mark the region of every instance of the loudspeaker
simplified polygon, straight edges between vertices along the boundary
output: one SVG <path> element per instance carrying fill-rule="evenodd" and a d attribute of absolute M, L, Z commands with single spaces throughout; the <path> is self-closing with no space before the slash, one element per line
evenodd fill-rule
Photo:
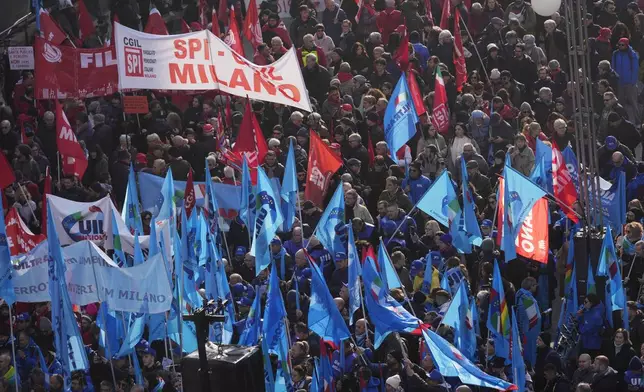
<path fill-rule="evenodd" d="M 251 347 L 234 345 L 221 345 L 221 351 L 224 355 L 219 355 L 220 350 L 218 346 L 208 343 L 206 348 L 210 372 L 210 384 L 212 392 L 265 392 L 263 359 L 260 349 L 256 346 Z M 184 391 L 202 392 L 201 379 L 199 371 L 199 356 L 197 350 L 182 359 L 182 382 Z"/>

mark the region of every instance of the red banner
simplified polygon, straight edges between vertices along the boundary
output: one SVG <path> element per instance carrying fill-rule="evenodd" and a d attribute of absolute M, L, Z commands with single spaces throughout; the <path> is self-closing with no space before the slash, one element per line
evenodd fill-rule
<path fill-rule="evenodd" d="M 109 95 L 118 91 L 118 74 L 116 56 L 113 46 L 93 49 L 81 49 L 65 46 L 55 45 L 37 36 L 34 45 L 35 71 L 35 93 L 37 99 L 52 99 L 57 98 L 61 99 L 70 97 L 77 98 L 86 98 Z"/>
<path fill-rule="evenodd" d="M 22 220 L 15 208 L 10 208 L 5 218 L 7 238 L 11 255 L 13 256 L 29 252 L 45 239 L 45 236 L 40 234 L 38 235 L 33 234 Z"/>
<path fill-rule="evenodd" d="M 548 222 L 548 202 L 546 198 L 541 198 L 534 206 L 520 227 L 519 233 L 515 241 L 517 254 L 528 259 L 537 261 L 544 264 L 548 262 L 549 241 Z M 501 244 L 504 210 L 504 198 L 503 191 L 504 189 L 503 178 L 500 178 L 498 192 L 497 239 L 497 246 Z"/>
<path fill-rule="evenodd" d="M 324 143 L 316 132 L 311 130 L 310 133 L 310 148 L 307 175 L 308 175 L 305 190 L 305 201 L 311 201 L 316 205 L 321 207 L 324 199 L 325 194 L 329 186 L 331 178 L 342 165 L 342 160 Z"/>

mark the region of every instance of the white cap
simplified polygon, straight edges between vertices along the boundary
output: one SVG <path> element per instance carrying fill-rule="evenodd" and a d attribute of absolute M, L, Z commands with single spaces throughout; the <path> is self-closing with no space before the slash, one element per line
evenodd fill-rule
<path fill-rule="evenodd" d="M 394 388 L 399 388 L 401 383 L 401 379 L 399 375 L 395 375 L 391 377 L 389 377 L 386 381 L 386 385 L 388 385 Z"/>

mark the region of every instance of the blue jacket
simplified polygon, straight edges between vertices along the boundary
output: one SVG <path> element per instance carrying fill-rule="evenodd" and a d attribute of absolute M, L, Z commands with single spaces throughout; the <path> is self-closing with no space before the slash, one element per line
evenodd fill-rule
<path fill-rule="evenodd" d="M 15 351 L 21 351 L 25 353 L 25 358 L 20 358 L 20 355 L 16 355 L 17 369 L 21 379 L 26 380 L 28 379 L 32 369 L 41 363 L 42 353 L 40 349 L 32 339 L 30 339 L 29 344 L 25 347 L 17 347 Z M 42 362 L 44 362 L 43 358 Z"/>
<path fill-rule="evenodd" d="M 413 48 L 418 57 L 422 71 L 426 70 L 428 66 L 427 63 L 430 57 L 430 52 L 428 48 L 424 45 L 421 43 L 412 43 Z"/>
<path fill-rule="evenodd" d="M 638 81 L 639 71 L 639 55 L 629 46 L 626 51 L 617 50 L 613 52 L 611 63 L 613 69 L 619 74 L 619 85 L 634 85 Z"/>
<path fill-rule="evenodd" d="M 408 186 L 411 188 L 408 194 L 412 203 L 416 204 L 422 197 L 429 188 L 433 182 L 427 177 L 422 175 L 416 179 L 406 178 L 403 180 L 402 187 L 404 189 Z"/>
<path fill-rule="evenodd" d="M 604 321 L 605 309 L 604 305 L 601 303 L 588 310 L 584 309 L 583 313 L 579 317 L 579 330 L 581 337 L 582 347 L 586 349 L 596 350 L 601 348 L 602 343 L 601 334 L 604 328 Z"/>

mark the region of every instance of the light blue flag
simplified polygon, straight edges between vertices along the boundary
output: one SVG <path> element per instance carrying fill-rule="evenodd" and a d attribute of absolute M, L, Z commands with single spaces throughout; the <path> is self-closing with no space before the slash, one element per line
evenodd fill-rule
<path fill-rule="evenodd" d="M 49 263 L 49 290 L 52 306 L 51 312 L 54 340 L 57 356 L 60 360 L 63 368 L 63 375 L 65 390 L 71 387 L 71 372 L 78 370 L 87 370 L 89 366 L 86 352 L 76 319 L 74 317 L 65 279 L 66 267 L 52 215 L 52 207 L 48 204 L 47 213 L 47 220 Z"/>
<path fill-rule="evenodd" d="M 135 383 L 139 385 L 144 385 L 144 381 L 142 372 L 138 358 L 137 354 L 133 352 L 130 356 L 130 357 L 133 367 L 135 379 Z"/>
<path fill-rule="evenodd" d="M 414 136 L 416 132 L 416 125 L 419 121 L 405 75 L 403 73 L 393 91 L 385 112 L 384 119 L 384 127 L 385 137 L 390 151 L 394 154 Z"/>
<path fill-rule="evenodd" d="M 127 267 L 127 261 L 126 256 L 122 248 L 121 240 L 120 235 L 118 228 L 115 209 L 112 209 L 110 218 L 111 218 L 112 233 L 114 249 L 113 258 L 114 262 L 120 267 Z"/>
<path fill-rule="evenodd" d="M 287 341 L 279 345 L 281 350 L 278 356 L 278 361 L 276 374 L 275 381 L 275 387 L 274 392 L 290 392 L 294 391 L 294 389 L 289 366 L 288 353 L 284 351 L 284 347 L 288 347 L 288 341 Z M 288 338 L 285 335 L 283 338 L 284 339 Z"/>
<path fill-rule="evenodd" d="M 344 247 L 336 230 L 338 228 L 345 224 L 345 210 L 344 190 L 341 182 L 336 189 L 331 200 L 321 216 L 318 222 L 315 233 L 320 242 L 331 254 L 334 259 L 336 252 L 344 252 Z"/>
<path fill-rule="evenodd" d="M 374 344 L 375 348 L 379 347 L 387 336 L 392 332 L 410 332 L 418 328 L 420 321 L 412 315 L 399 303 L 389 294 L 377 271 L 374 261 L 371 257 L 367 257 L 363 266 L 363 272 L 362 274 L 365 287 L 365 305 L 373 325 L 375 325 L 375 340 Z"/>
<path fill-rule="evenodd" d="M 346 324 L 335 304 L 328 287 L 320 270 L 314 262 L 309 263 L 312 272 L 311 281 L 311 292 L 308 316 L 308 328 L 325 340 L 340 343 L 351 336 Z"/>
<path fill-rule="evenodd" d="M 506 263 L 516 257 L 516 251 L 515 240 L 522 224 L 536 202 L 546 194 L 545 191 L 513 168 L 506 166 L 503 171 L 504 183 L 504 213 L 502 250 L 504 250 Z"/>
<path fill-rule="evenodd" d="M 489 300 L 487 326 L 491 337 L 495 343 L 495 355 L 504 358 L 509 358 L 510 352 L 509 348 L 511 329 L 509 313 L 504 290 L 501 273 L 496 259 L 494 265 L 492 283 L 490 289 L 490 296 Z"/>
<path fill-rule="evenodd" d="M 512 346 L 511 350 L 513 383 L 518 387 L 517 392 L 525 392 L 526 376 L 526 372 L 525 363 L 523 359 L 519 330 L 517 324 L 517 316 L 515 311 L 512 321 Z"/>
<path fill-rule="evenodd" d="M 438 369 L 443 377 L 458 377 L 463 384 L 473 385 L 505 391 L 511 389 L 512 385 L 509 383 L 486 373 L 466 358 L 462 353 L 443 338 L 431 330 L 427 329 L 422 331 L 424 340 L 428 347 L 435 365 Z"/>
<path fill-rule="evenodd" d="M 466 244 L 471 244 L 476 246 L 480 246 L 482 241 L 482 237 L 475 211 L 475 202 L 469 186 L 469 176 L 467 171 L 465 159 L 461 157 L 461 163 L 463 202 L 464 230 L 466 234 L 467 240 Z M 471 247 L 470 245 L 469 250 L 464 253 L 471 253 Z"/>
<path fill-rule="evenodd" d="M 215 243 L 211 235 L 209 233 L 207 243 L 207 249 L 209 261 L 207 262 L 205 270 L 205 285 L 206 295 L 209 300 L 216 299 L 219 297 L 218 281 L 216 274 L 217 269 L 216 265 L 216 261 L 221 259 L 219 252 Z"/>
<path fill-rule="evenodd" d="M 456 347 L 470 360 L 474 360 L 476 353 L 476 338 L 471 318 L 468 315 L 470 308 L 470 302 L 468 296 L 468 289 L 464 280 L 461 280 L 455 295 L 450 304 L 448 309 L 445 314 L 442 321 L 443 324 L 454 328 L 454 342 Z"/>
<path fill-rule="evenodd" d="M 450 227 L 452 222 L 459 218 L 461 213 L 461 208 L 454 188 L 447 171 L 444 171 L 432 184 L 428 190 L 418 202 L 417 207 L 424 212 L 431 216 L 443 226 Z"/>
<path fill-rule="evenodd" d="M 470 311 L 472 323 L 474 330 L 476 336 L 480 336 L 481 332 L 480 331 L 480 318 L 477 305 L 476 303 L 476 299 L 477 298 L 473 297 L 470 300 Z"/>
<path fill-rule="evenodd" d="M 225 267 L 222 259 L 220 258 L 216 260 L 215 266 L 217 267 L 216 273 L 217 281 L 218 297 L 222 299 L 222 301 L 228 299 L 228 303 L 224 309 L 225 320 L 223 324 L 222 341 L 225 344 L 230 344 L 233 336 L 233 328 L 235 321 L 235 316 L 234 301 L 231 294 L 228 278 L 225 271 Z"/>
<path fill-rule="evenodd" d="M 196 223 L 195 239 L 193 243 L 193 251 L 195 255 L 197 264 L 200 268 L 201 267 L 205 266 L 208 259 L 207 249 L 206 247 L 207 239 L 207 235 L 209 231 L 206 220 L 204 216 L 203 211 L 199 211 L 199 213 L 195 215 L 195 225 Z"/>
<path fill-rule="evenodd" d="M 319 358 L 314 358 L 314 367 L 309 392 L 323 392 L 320 388 L 320 380 L 321 380 L 319 367 L 320 368 L 319 362 Z"/>
<path fill-rule="evenodd" d="M 294 223 L 296 213 L 297 195 L 299 188 L 294 151 L 293 140 L 290 140 L 290 143 L 280 193 L 281 198 L 285 203 L 282 205 L 284 206 L 283 211 L 284 216 L 283 231 L 289 231 Z"/>
<path fill-rule="evenodd" d="M 590 256 L 589 258 L 588 267 L 587 284 L 587 288 L 586 292 L 588 293 L 592 293 L 597 294 L 597 290 L 596 283 L 594 276 L 592 265 L 590 262 Z"/>
<path fill-rule="evenodd" d="M 202 212 L 204 213 L 207 220 L 209 232 L 214 235 L 219 229 L 219 207 L 215 193 L 211 177 L 208 175 L 206 175 L 205 184 L 205 188 L 206 194 L 204 199 L 203 208 Z M 209 173 L 208 164 L 207 158 L 205 161 L 205 173 Z"/>
<path fill-rule="evenodd" d="M 535 181 L 541 187 L 551 193 L 553 193 L 553 181 L 552 162 L 553 158 L 552 147 L 548 146 L 542 141 L 537 138 L 536 142 L 535 161 L 535 166 L 538 161 L 541 165 L 541 176 L 539 182 Z"/>
<path fill-rule="evenodd" d="M 140 342 L 143 337 L 147 317 L 148 316 L 142 313 L 130 313 L 129 318 L 129 326 L 124 339 L 116 356 L 120 358 L 125 356 L 134 352 L 135 346 Z"/>
<path fill-rule="evenodd" d="M 137 232 L 142 233 L 143 229 L 141 217 L 141 211 L 139 205 L 139 197 L 134 169 L 132 164 L 130 164 L 125 200 L 121 215 L 123 220 L 131 233 Z"/>
<path fill-rule="evenodd" d="M 135 230 L 134 239 L 134 254 L 133 265 L 137 265 L 141 264 L 145 261 L 143 253 L 141 247 L 139 239 L 139 232 Z"/>
<path fill-rule="evenodd" d="M 149 239 L 148 254 L 148 259 L 153 256 L 160 252 L 160 245 L 158 237 L 157 239 L 156 224 L 156 220 L 153 219 L 151 223 Z"/>
<path fill-rule="evenodd" d="M 255 208 L 256 214 L 254 235 L 254 239 L 251 248 L 250 254 L 255 257 L 257 275 L 269 265 L 272 258 L 270 248 L 270 244 L 283 220 L 279 199 L 275 193 L 270 181 L 263 168 L 260 165 L 257 169 L 257 184 L 258 182 Z"/>
<path fill-rule="evenodd" d="M 358 258 L 358 254 L 355 243 L 353 230 L 351 224 L 347 225 L 348 231 L 348 278 L 349 300 L 349 307 L 350 325 L 353 325 L 354 319 L 354 313 L 361 307 L 361 285 L 360 281 L 361 269 L 361 265 Z M 296 283 L 297 286 L 297 279 L 295 279 Z"/>
<path fill-rule="evenodd" d="M 577 158 L 574 152 L 571 147 L 572 146 L 568 146 L 561 151 L 561 152 L 567 167 L 569 173 L 577 191 L 579 192 L 579 175 L 578 168 L 579 166 Z"/>
<path fill-rule="evenodd" d="M 617 310 L 624 310 L 626 304 L 621 274 L 619 264 L 620 260 L 616 256 L 611 227 L 607 225 L 602 245 L 597 272 L 597 276 L 606 276 L 607 278 L 605 289 L 606 289 L 606 299 L 605 297 L 606 315 L 609 323 L 613 328 L 613 312 Z"/>
<path fill-rule="evenodd" d="M 272 365 L 269 354 L 269 351 L 266 344 L 266 339 L 262 339 L 261 342 L 263 358 L 264 370 L 265 391 L 270 392 L 274 391 L 275 385 Z"/>
<path fill-rule="evenodd" d="M 284 321 L 287 316 L 281 292 L 279 286 L 279 280 L 277 276 L 277 269 L 274 263 L 271 269 L 268 287 L 262 327 L 263 337 L 266 342 L 267 352 L 278 355 L 281 352 L 288 352 L 288 347 L 278 347 L 284 344 L 286 332 L 285 330 Z"/>
<path fill-rule="evenodd" d="M 3 208 L 0 208 L 0 286 L 0 298 L 4 299 L 10 307 L 16 300 L 12 278 L 13 267 L 11 261 L 11 256 L 6 231 L 4 211 Z M 2 191 L 0 188 L 0 200 L 2 200 Z"/>
<path fill-rule="evenodd" d="M 175 190 L 173 177 L 171 168 L 168 169 L 157 203 L 159 207 L 158 214 L 156 217 L 157 220 L 170 219 L 171 227 L 175 227 L 176 223 L 176 213 Z"/>
<path fill-rule="evenodd" d="M 541 312 L 537 300 L 531 292 L 522 288 L 516 293 L 515 300 L 516 307 L 515 310 L 515 317 L 517 317 L 517 323 L 521 337 L 521 341 L 525 343 L 523 350 L 523 358 L 534 367 L 536 365 L 537 355 L 537 348 L 536 341 L 542 330 Z"/>
<path fill-rule="evenodd" d="M 99 346 L 105 349 L 105 357 L 109 359 L 113 358 L 119 350 L 120 345 L 119 343 L 123 330 L 122 326 L 115 312 L 109 308 L 108 304 L 102 302 L 96 320 L 97 327 L 99 328 Z"/>
<path fill-rule="evenodd" d="M 255 228 L 256 200 L 256 196 L 252 182 L 251 175 L 245 155 L 243 157 L 242 173 L 241 188 L 241 203 L 239 211 L 239 216 L 248 229 L 251 236 L 253 236 Z M 258 186 L 259 184 L 259 175 L 258 177 Z"/>
<path fill-rule="evenodd" d="M 252 346 L 257 345 L 258 339 L 259 341 L 261 322 L 261 295 L 257 292 L 245 321 L 244 329 L 240 336 L 238 344 L 244 346 Z"/>
<path fill-rule="evenodd" d="M 384 241 L 380 241 L 378 253 L 378 263 L 380 267 L 380 271 L 381 279 L 387 288 L 388 292 L 395 288 L 401 288 L 402 284 L 390 258 L 386 248 L 384 244 Z"/>

